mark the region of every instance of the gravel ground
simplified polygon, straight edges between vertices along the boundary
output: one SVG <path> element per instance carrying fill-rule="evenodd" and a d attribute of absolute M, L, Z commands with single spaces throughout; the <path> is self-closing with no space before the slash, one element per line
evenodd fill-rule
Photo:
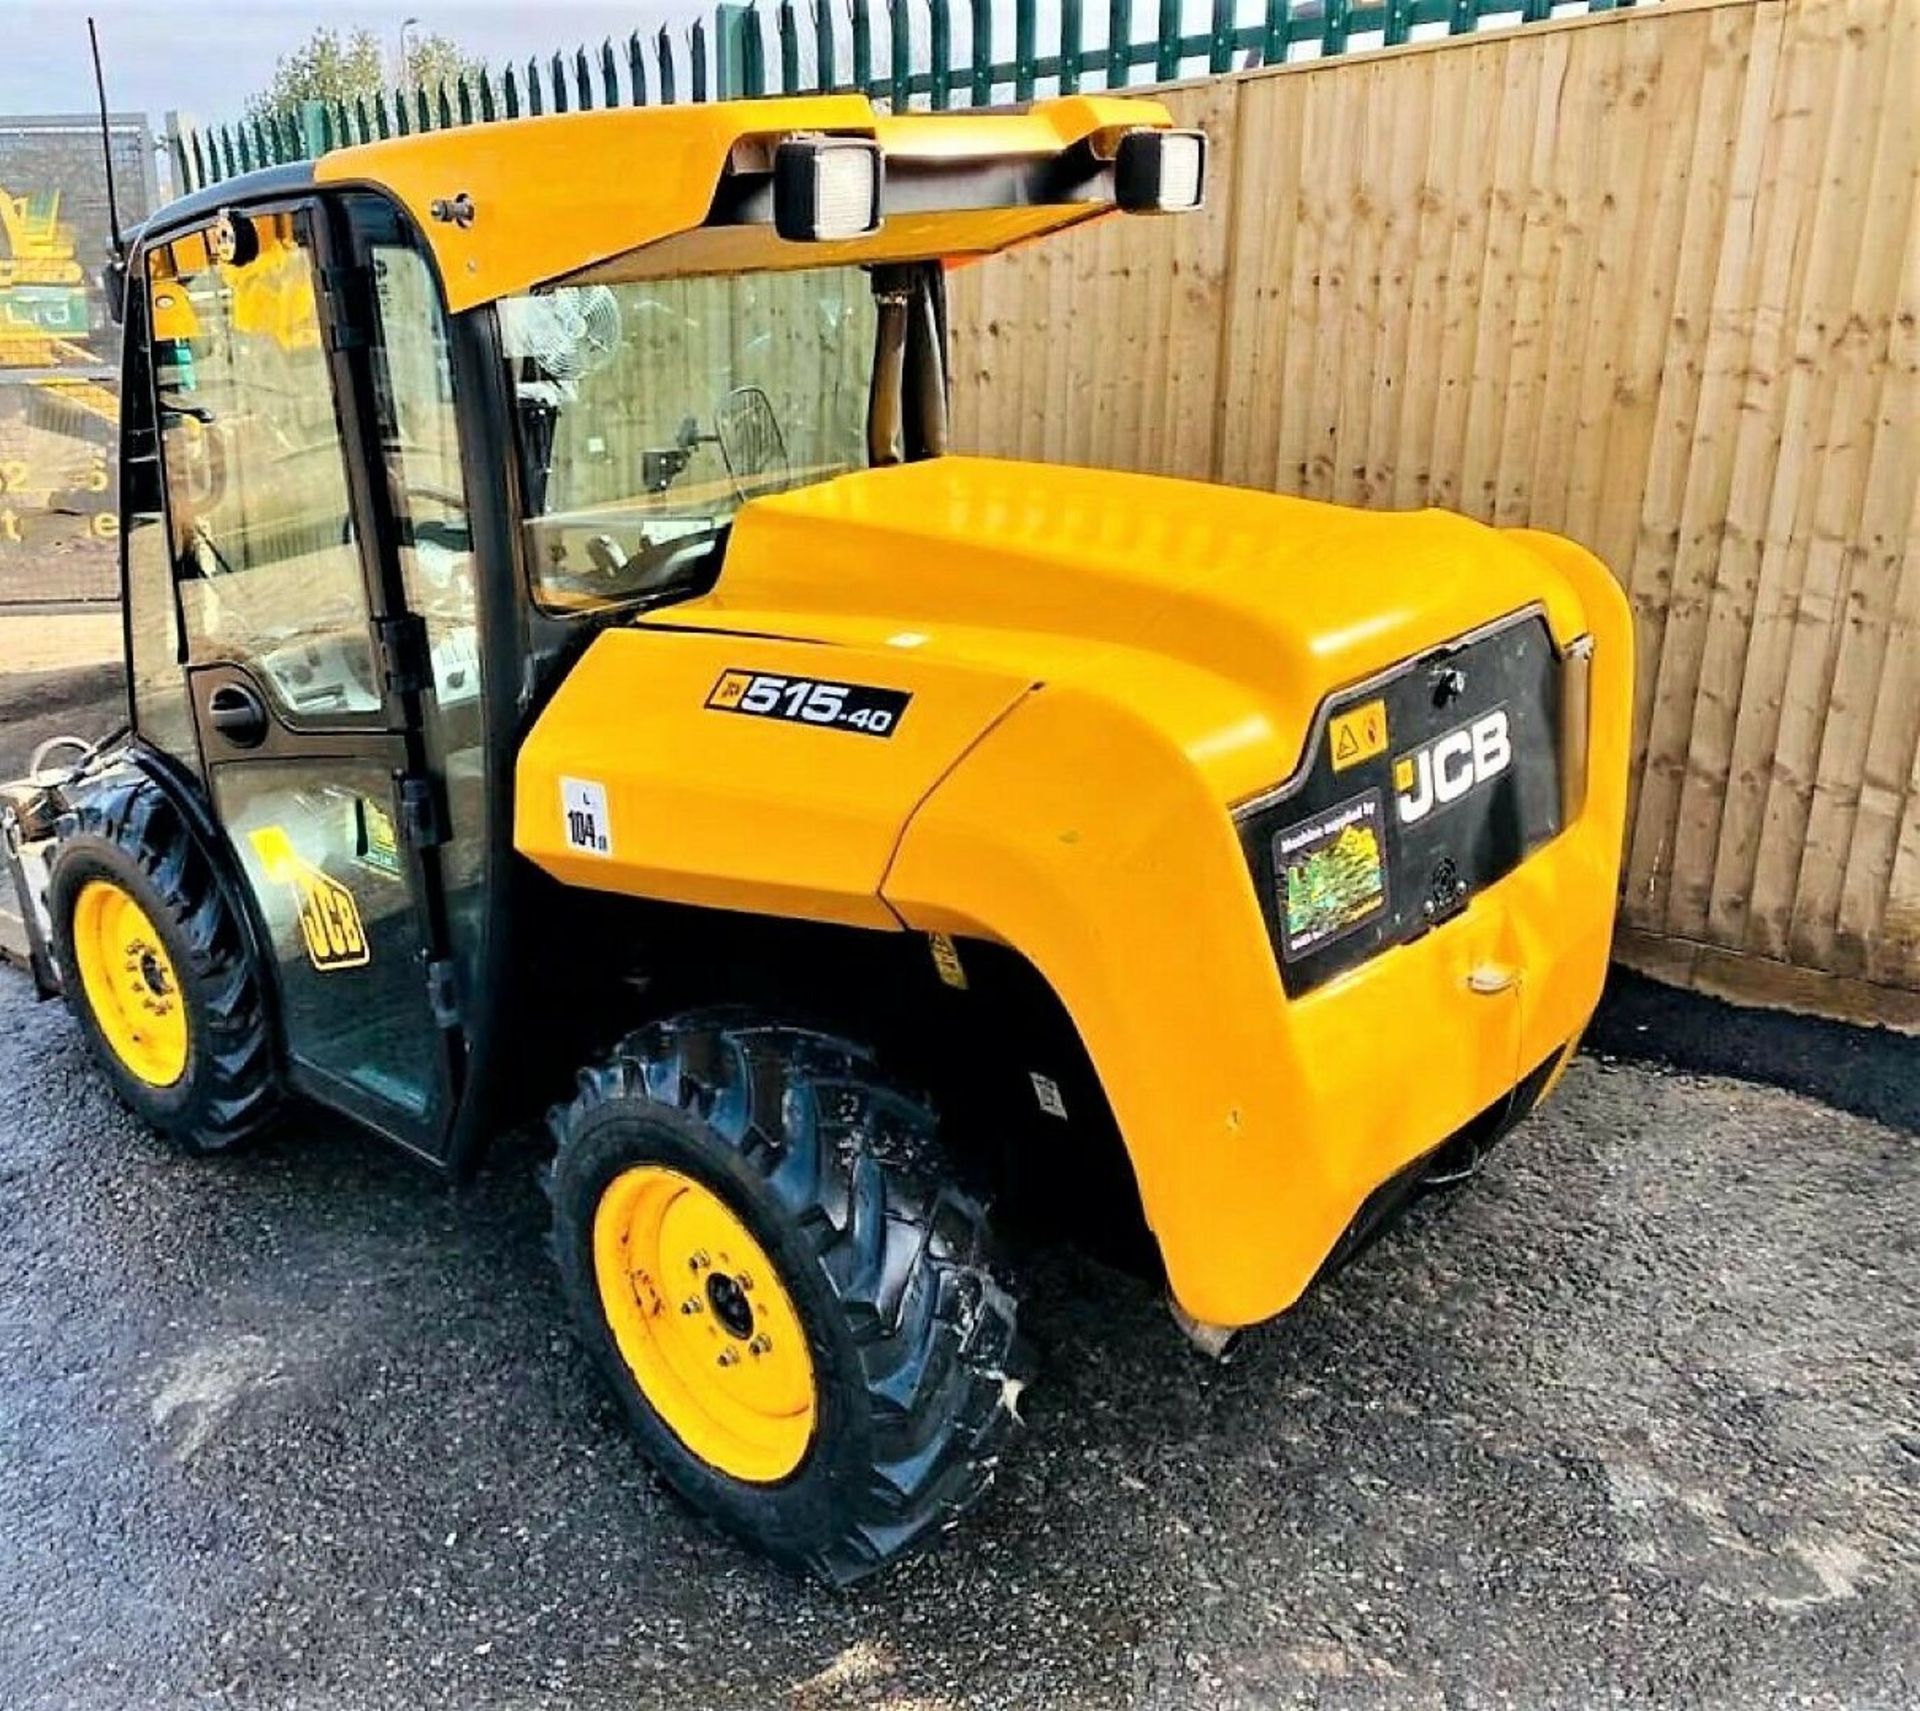
<path fill-rule="evenodd" d="M 451 1195 L 375 1144 L 316 1117 L 233 1159 L 177 1160 L 122 1115 L 90 1070 L 66 1015 L 0 970 L 0 1250 L 0 1705 L 366 1707 L 1021 1707 L 1907 1705 L 1920 1701 L 1920 1402 L 1917 1398 L 1920 1074 L 1914 1042 L 1751 1016 L 1625 981 L 1560 1094 L 1459 1195 L 1426 1204 L 1223 1370 L 1192 1357 L 1145 1291 L 1064 1255 L 1038 1263 L 1029 1319 L 1047 1361 L 1025 1436 L 981 1510 L 937 1551 L 848 1596 L 796 1583 L 715 1536 L 652 1484 L 566 1329 L 544 1255 L 534 1148 L 514 1142 L 474 1188 Z M 1675 1067 L 1700 1039 L 1717 1070 L 1762 1071 L 1825 1097 Z"/>

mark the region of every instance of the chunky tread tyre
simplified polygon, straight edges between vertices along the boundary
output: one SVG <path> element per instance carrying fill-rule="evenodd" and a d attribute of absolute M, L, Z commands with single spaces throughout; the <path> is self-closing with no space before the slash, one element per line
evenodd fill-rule
<path fill-rule="evenodd" d="M 227 1150 L 271 1117 L 281 1092 L 268 1011 L 244 930 L 216 869 L 192 827 L 158 784 L 128 771 L 80 787 L 69 825 L 64 826 L 49 894 L 55 952 L 68 1005 L 122 1101 L 184 1151 L 198 1155 Z M 74 905 L 84 884 L 97 877 L 112 881 L 138 901 L 159 934 L 179 978 L 188 1021 L 188 1064 L 179 1081 L 159 1088 L 131 1074 L 103 1035 L 79 975 L 72 937 Z"/>
<path fill-rule="evenodd" d="M 680 1495 L 765 1552 L 842 1585 L 880 1568 L 954 1523 L 988 1486 L 1013 1424 L 1025 1356 L 1016 1336 L 1016 1301 L 987 1266 L 987 1222 L 980 1203 L 943 1182 L 932 1111 L 884 1077 L 864 1049 L 836 1038 L 732 1014 L 708 1013 L 646 1027 L 624 1039 L 601 1065 L 580 1072 L 577 1096 L 548 1117 L 558 1148 L 551 1176 L 555 1253 L 567 1293 L 589 1347 L 614 1386 L 654 1463 Z M 817 1431 L 804 1461 L 784 1482 L 761 1486 L 729 1478 L 693 1455 L 650 1408 L 616 1347 L 599 1300 L 591 1245 L 595 1210 L 609 1182 L 634 1163 L 669 1164 L 716 1189 L 771 1254 L 807 1330 L 818 1395 Z"/>

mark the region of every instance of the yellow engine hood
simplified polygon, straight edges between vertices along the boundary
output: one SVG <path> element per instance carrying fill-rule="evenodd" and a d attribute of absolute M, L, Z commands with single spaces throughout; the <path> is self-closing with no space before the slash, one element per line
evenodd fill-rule
<path fill-rule="evenodd" d="M 816 642 L 879 646 L 1104 693 L 1178 742 L 1226 802 L 1248 795 L 1291 773 L 1319 704 L 1325 695 L 1498 616 L 1538 601 L 1562 643 L 1586 627 L 1578 595 L 1547 560 L 1520 542 L 1449 512 L 1375 513 L 1240 489 L 1135 474 L 957 456 L 856 474 L 748 504 L 738 514 L 721 578 L 709 596 L 650 615 L 648 625 L 733 631 Z"/>

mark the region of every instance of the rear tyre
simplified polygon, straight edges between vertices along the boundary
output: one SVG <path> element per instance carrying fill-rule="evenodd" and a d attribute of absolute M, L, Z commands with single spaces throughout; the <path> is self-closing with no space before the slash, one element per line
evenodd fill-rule
<path fill-rule="evenodd" d="M 205 850 L 177 808 L 151 780 L 135 777 L 101 784 L 79 800 L 73 829 L 62 837 L 48 900 L 65 997 L 98 1061 L 124 1104 L 190 1154 L 226 1150 L 265 1121 L 278 1101 L 279 1085 L 265 1003 L 241 925 Z"/>
<path fill-rule="evenodd" d="M 986 1265 L 987 1224 L 980 1204 L 939 1180 L 934 1114 L 884 1077 L 861 1048 L 826 1036 L 737 1017 L 698 1015 L 641 1029 L 580 1077 L 577 1097 L 549 1117 L 559 1147 L 551 1176 L 556 1260 L 581 1332 L 655 1465 L 684 1499 L 763 1551 L 841 1585 L 882 1567 L 952 1524 L 986 1488 L 1013 1424 L 1021 1379 L 1014 1299 Z"/>

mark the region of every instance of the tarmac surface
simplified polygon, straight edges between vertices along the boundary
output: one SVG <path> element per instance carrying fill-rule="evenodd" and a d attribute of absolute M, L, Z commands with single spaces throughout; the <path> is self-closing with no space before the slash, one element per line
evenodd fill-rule
<path fill-rule="evenodd" d="M 1911 1040 L 1741 1013 L 1623 979 L 1562 1090 L 1462 1191 L 1425 1203 L 1221 1369 L 1190 1353 L 1148 1291 L 1067 1254 L 1033 1262 L 1026 1317 L 1045 1361 L 1023 1435 L 982 1507 L 934 1551 L 846 1595 L 796 1581 L 714 1534 L 652 1482 L 569 1332 L 545 1254 L 537 1146 L 514 1138 L 472 1188 L 450 1193 L 374 1141 L 313 1115 L 238 1155 L 202 1163 L 174 1156 L 115 1106 L 59 1005 L 36 1006 L 20 974 L 0 969 L 0 1632 L 0 1706 L 821 1708 L 1686 1705 L 1904 1706 L 1920 1702 L 1920 1047 Z M 1679 1070 L 1700 1041 L 1721 1075 Z"/>

